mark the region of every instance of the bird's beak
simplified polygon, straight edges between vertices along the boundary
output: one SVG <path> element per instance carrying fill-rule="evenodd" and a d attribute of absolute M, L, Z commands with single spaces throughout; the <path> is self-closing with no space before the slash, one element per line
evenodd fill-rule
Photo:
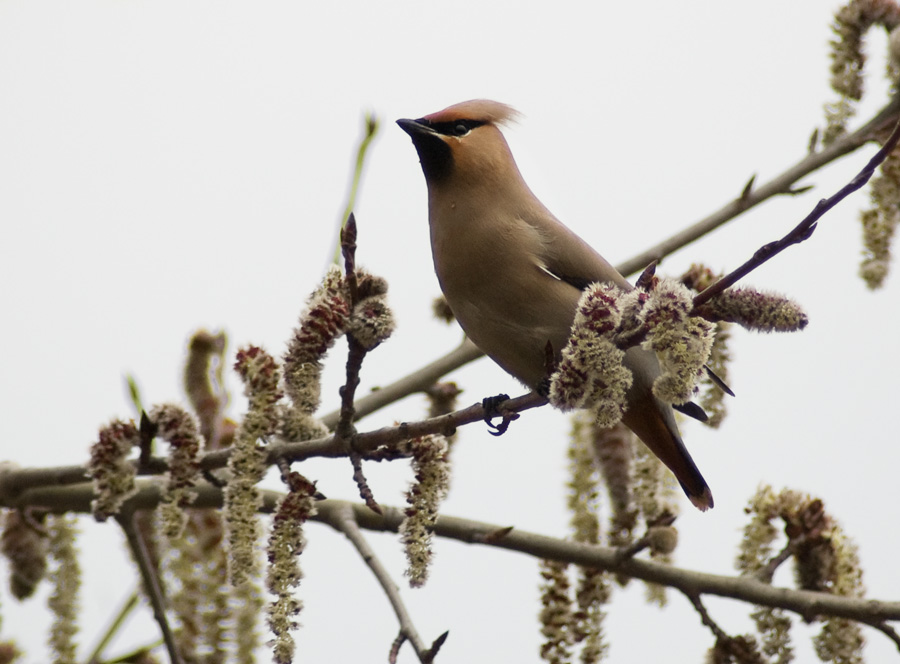
<path fill-rule="evenodd" d="M 419 135 L 434 134 L 435 132 L 431 128 L 417 120 L 407 119 L 398 119 L 396 122 L 404 131 L 412 137 Z"/>

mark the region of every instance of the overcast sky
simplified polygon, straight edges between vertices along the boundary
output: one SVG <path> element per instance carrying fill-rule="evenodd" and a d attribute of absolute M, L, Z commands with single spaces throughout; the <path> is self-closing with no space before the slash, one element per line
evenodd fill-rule
<path fill-rule="evenodd" d="M 362 390 L 396 379 L 453 348 L 461 334 L 429 318 L 430 302 L 439 291 L 430 260 L 424 181 L 410 139 L 392 123 L 475 97 L 497 98 L 524 112 L 506 134 L 527 181 L 549 208 L 614 263 L 623 260 L 732 200 L 754 172 L 762 183 L 800 159 L 829 99 L 827 46 L 833 2 L 805 0 L 745 3 L 653 0 L 637 3 L 431 2 L 0 2 L 0 437 L 4 457 L 26 467 L 83 463 L 99 426 L 114 417 L 131 417 L 122 375 L 135 374 L 148 404 L 183 399 L 180 376 L 186 340 L 196 328 L 226 329 L 232 348 L 254 342 L 279 355 L 330 254 L 365 110 L 382 119 L 357 207 L 360 263 L 389 280 L 398 326 L 395 338 L 368 357 Z M 797 335 L 734 334 L 731 415 L 717 432 L 687 423 L 683 435 L 716 496 L 716 509 L 702 515 L 683 502 L 677 564 L 710 572 L 731 574 L 746 502 L 761 482 L 815 493 L 859 545 L 871 597 L 889 600 L 900 597 L 895 551 L 900 455 L 896 425 L 900 280 L 892 274 L 882 292 L 870 293 L 858 278 L 860 192 L 826 216 L 813 238 L 752 274 L 747 283 L 787 293 L 806 306 L 811 323 Z M 427 642 L 450 629 L 441 658 L 448 662 L 537 661 L 537 561 L 515 554 L 439 541 L 431 582 L 423 589 L 403 592 L 418 628 Z M 446 513 L 563 537 L 566 416 L 546 408 L 530 412 L 499 440 L 477 424 L 462 431 Z M 387 602 L 350 544 L 324 526 L 310 525 L 300 595 L 305 603 L 297 662 L 384 661 L 397 628 Z M 728 270 L 783 233 L 860 169 L 874 149 L 867 148 L 803 182 L 817 187 L 806 196 L 772 201 L 667 259 L 659 271 L 676 276 L 693 261 Z M 614 662 L 699 661 L 712 639 L 686 601 L 674 593 L 665 612 L 644 605 L 639 584 L 615 596 L 607 625 Z M 83 651 L 87 649 L 135 584 L 117 527 L 83 519 Z M 45 593 L 19 607 L 2 583 L 3 637 L 16 636 L 32 663 L 44 661 Z M 520 387 L 485 359 L 451 376 L 464 388 L 463 404 Z M 333 459 L 300 466 L 328 497 L 357 498 L 348 463 Z M 368 467 L 376 498 L 398 504 L 410 475 L 406 463 Z M 732 634 L 749 630 L 748 607 L 710 599 L 709 608 Z M 415 396 L 364 421 L 363 428 L 421 416 L 425 400 Z M 881 35 L 872 41 L 869 113 L 885 101 Z M 110 653 L 154 639 L 155 627 L 145 607 Z M 374 545 L 400 583 L 404 562 L 396 537 L 370 535 Z M 343 346 L 331 353 L 323 409 L 336 406 Z M 870 630 L 870 662 L 897 650 Z M 802 662 L 813 658 L 802 629 L 797 632 Z M 241 413 L 240 385 L 231 375 L 235 416 Z"/>

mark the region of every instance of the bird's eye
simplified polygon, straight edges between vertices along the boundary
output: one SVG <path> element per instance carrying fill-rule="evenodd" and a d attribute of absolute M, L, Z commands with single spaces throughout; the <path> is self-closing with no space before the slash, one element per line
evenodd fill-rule
<path fill-rule="evenodd" d="M 468 134 L 471 130 L 484 124 L 484 121 L 469 119 L 459 119 L 448 121 L 435 122 L 422 118 L 421 123 L 429 127 L 435 132 L 444 136 L 457 137 L 462 137 Z"/>

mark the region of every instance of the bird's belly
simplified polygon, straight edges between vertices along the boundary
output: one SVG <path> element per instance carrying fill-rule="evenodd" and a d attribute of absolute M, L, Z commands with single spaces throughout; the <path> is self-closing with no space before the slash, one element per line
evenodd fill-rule
<path fill-rule="evenodd" d="M 474 291 L 465 288 L 465 297 L 457 295 L 452 287 L 445 287 L 445 295 L 461 326 L 471 341 L 509 373 L 531 388 L 536 388 L 549 375 L 552 363 L 557 359 L 569 336 L 577 302 L 577 291 L 571 288 L 572 294 L 542 296 L 540 291 L 525 296 L 520 288 L 508 289 L 501 284 L 493 284 Z"/>
<path fill-rule="evenodd" d="M 552 358 L 558 356 L 567 341 L 580 293 L 576 288 L 551 276 L 539 263 L 545 237 L 515 214 L 500 215 L 487 222 L 460 206 L 441 211 L 442 225 L 432 225 L 432 246 L 436 273 L 447 301 L 469 339 L 504 369 L 530 387 L 535 388 L 547 377 Z M 548 342 L 552 352 L 548 357 Z"/>

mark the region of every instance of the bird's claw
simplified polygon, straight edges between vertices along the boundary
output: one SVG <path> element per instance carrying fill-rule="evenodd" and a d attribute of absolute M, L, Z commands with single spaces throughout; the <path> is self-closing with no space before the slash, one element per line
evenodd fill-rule
<path fill-rule="evenodd" d="M 490 435 L 499 436 L 506 432 L 511 422 L 519 417 L 519 414 L 513 411 L 504 410 L 499 408 L 501 404 L 509 399 L 509 395 L 505 394 L 501 394 L 483 399 L 482 404 L 484 411 L 484 422 L 494 431 L 489 431 Z M 491 420 L 495 417 L 502 417 L 501 422 L 495 425 Z"/>
<path fill-rule="evenodd" d="M 494 431 L 489 431 L 490 435 L 499 436 L 506 432 L 511 422 L 519 418 L 519 413 L 512 411 L 505 411 L 502 415 L 502 421 L 497 425 L 488 422 L 489 426 L 495 429 Z"/>

